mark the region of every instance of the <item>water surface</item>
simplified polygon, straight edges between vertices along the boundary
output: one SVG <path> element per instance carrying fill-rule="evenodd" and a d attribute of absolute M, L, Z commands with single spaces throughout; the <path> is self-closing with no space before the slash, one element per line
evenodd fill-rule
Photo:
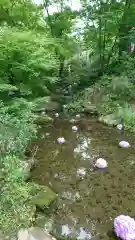
<path fill-rule="evenodd" d="M 39 139 L 36 142 L 39 148 L 37 154 L 38 162 L 31 174 L 32 181 L 50 186 L 58 195 L 58 206 L 54 216 L 54 221 L 56 226 L 60 226 L 60 234 L 66 235 L 77 232 L 78 239 L 92 239 L 96 240 L 101 239 L 107 240 L 116 238 L 112 234 L 113 219 L 120 214 L 127 214 L 134 217 L 135 215 L 135 136 L 130 134 L 126 135 L 115 129 L 108 127 L 96 122 L 96 120 L 87 118 L 84 117 L 74 124 L 73 124 L 68 121 L 70 120 L 56 119 L 52 125 L 40 129 Z M 100 157 L 105 158 L 108 162 L 108 168 L 103 171 L 95 171 L 93 168 L 93 161 Z M 122 149 L 118 147 L 118 143 L 122 140 L 128 141 L 131 145 L 131 149 Z M 62 145 L 58 145 L 57 140 L 58 137 L 63 137 L 66 139 L 66 143 Z M 73 133 L 71 129 L 73 125 L 80 127 L 78 133 Z"/>

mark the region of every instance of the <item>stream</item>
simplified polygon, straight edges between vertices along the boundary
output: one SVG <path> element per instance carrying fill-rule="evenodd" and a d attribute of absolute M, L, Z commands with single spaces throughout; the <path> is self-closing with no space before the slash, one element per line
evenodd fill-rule
<path fill-rule="evenodd" d="M 135 139 L 134 134 L 127 134 L 113 128 L 108 127 L 97 122 L 95 119 L 84 116 L 75 123 L 70 123 L 69 119 L 56 118 L 53 123 L 41 128 L 39 132 L 39 137 L 34 144 L 38 145 L 37 159 L 37 163 L 31 174 L 31 181 L 48 186 L 58 194 L 57 210 L 53 212 L 54 226 L 60 235 L 73 237 L 75 239 L 85 240 L 92 239 L 97 240 L 102 239 L 107 240 L 112 239 L 116 239 L 112 232 L 113 221 L 116 216 L 123 214 L 135 217 Z M 103 158 L 107 160 L 108 164 L 108 168 L 102 171 L 96 170 L 93 167 L 93 161 L 98 158 Z M 131 148 L 127 149 L 119 148 L 118 143 L 122 140 L 128 141 L 131 145 Z M 64 137 L 66 141 L 62 146 L 57 143 L 57 137 Z M 79 129 L 77 133 L 72 131 L 72 125 L 76 125 Z"/>

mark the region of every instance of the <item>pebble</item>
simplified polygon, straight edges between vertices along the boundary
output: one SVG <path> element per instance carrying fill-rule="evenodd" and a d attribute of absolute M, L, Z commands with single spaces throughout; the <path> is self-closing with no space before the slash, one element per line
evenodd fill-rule
<path fill-rule="evenodd" d="M 122 124 L 118 124 L 117 127 L 118 130 L 122 130 L 123 129 L 123 125 Z"/>
<path fill-rule="evenodd" d="M 80 114 L 78 114 L 77 113 L 76 118 L 80 118 Z"/>
<path fill-rule="evenodd" d="M 9 91 L 8 96 L 14 96 L 15 94 L 15 92 Z"/>
<path fill-rule="evenodd" d="M 42 111 L 41 115 L 45 115 L 47 113 L 44 111 Z"/>
<path fill-rule="evenodd" d="M 49 136 L 50 134 L 51 133 L 46 133 L 45 136 Z"/>
<path fill-rule="evenodd" d="M 130 144 L 126 141 L 121 141 L 120 143 L 119 141 L 119 146 L 122 148 L 129 148 L 130 146 Z"/>
<path fill-rule="evenodd" d="M 74 119 L 69 120 L 70 123 L 75 123 L 77 121 Z"/>
<path fill-rule="evenodd" d="M 57 117 L 59 117 L 59 113 L 55 113 L 55 117 L 59 118 Z"/>

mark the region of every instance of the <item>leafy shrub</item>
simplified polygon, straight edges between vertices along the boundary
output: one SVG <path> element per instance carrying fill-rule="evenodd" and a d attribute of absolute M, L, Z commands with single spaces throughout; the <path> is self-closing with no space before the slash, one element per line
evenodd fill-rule
<path fill-rule="evenodd" d="M 46 89 L 52 83 L 57 82 L 58 65 L 58 61 L 55 54 L 55 49 L 56 45 L 55 40 L 38 33 L 31 31 L 20 30 L 16 28 L 5 27 L 1 27 L 0 32 L 1 30 L 0 39 L 0 66 L 2 66 L 0 73 L 0 82 L 3 83 L 10 84 L 16 86 L 21 90 L 22 88 L 27 94 L 27 90 L 31 90 L 34 95 L 42 94 L 42 95 L 46 94 Z"/>

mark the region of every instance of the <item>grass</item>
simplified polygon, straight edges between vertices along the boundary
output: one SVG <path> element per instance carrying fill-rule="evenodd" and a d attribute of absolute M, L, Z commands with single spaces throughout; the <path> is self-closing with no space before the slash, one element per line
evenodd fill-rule
<path fill-rule="evenodd" d="M 29 225 L 34 219 L 33 213 L 34 211 L 34 207 L 31 203 L 31 197 L 32 185 L 25 183 L 24 174 L 25 174 L 22 163 L 25 157 L 25 150 L 27 146 L 30 142 L 36 135 L 36 127 L 34 123 L 34 117 L 31 112 L 31 104 L 25 102 L 24 106 L 18 104 L 16 99 L 12 106 L 5 107 L 1 102 L 0 121 L 0 183 L 1 194 L 0 203 L 0 228 L 2 232 L 7 234 L 12 235 L 17 232 L 20 227 L 25 227 Z"/>

